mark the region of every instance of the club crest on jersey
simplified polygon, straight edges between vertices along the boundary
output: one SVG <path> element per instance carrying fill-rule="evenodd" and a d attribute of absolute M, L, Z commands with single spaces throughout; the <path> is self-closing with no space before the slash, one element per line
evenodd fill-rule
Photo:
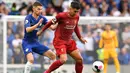
<path fill-rule="evenodd" d="M 30 21 L 27 20 L 25 20 L 25 24 L 26 24 Z"/>
<path fill-rule="evenodd" d="M 29 50 L 29 48 L 25 48 L 27 49 L 24 51 L 28 52 Z"/>

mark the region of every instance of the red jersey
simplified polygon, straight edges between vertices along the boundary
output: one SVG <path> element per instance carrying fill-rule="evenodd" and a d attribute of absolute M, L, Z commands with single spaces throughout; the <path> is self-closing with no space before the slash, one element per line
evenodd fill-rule
<path fill-rule="evenodd" d="M 73 17 L 70 17 L 68 13 L 69 12 L 61 12 L 63 13 L 59 13 L 55 18 L 55 22 L 58 22 L 58 25 L 56 29 L 55 34 L 54 40 L 57 39 L 68 41 L 68 40 L 72 39 L 72 33 L 75 31 L 77 35 L 77 31 L 79 35 L 78 25 L 79 17 L 79 15 L 78 14 Z M 80 35 L 77 36 L 82 37 Z"/>
<path fill-rule="evenodd" d="M 59 13 L 55 18 L 50 21 L 42 28 L 42 32 L 51 26 L 52 23 L 54 23 L 58 22 L 58 25 L 55 32 L 55 36 L 53 42 L 53 44 L 56 50 L 57 55 L 66 54 L 66 53 L 70 53 L 75 50 L 77 49 L 76 44 L 74 40 L 70 40 L 72 39 L 72 34 L 74 31 L 80 40 L 81 36 L 82 35 L 80 35 L 78 27 L 79 15 L 75 15 L 74 17 L 70 17 L 68 13 L 69 12 L 61 12 L 63 13 Z"/>
<path fill-rule="evenodd" d="M 55 34 L 54 40 L 58 39 L 61 40 L 68 41 L 72 38 L 72 34 L 74 31 L 80 40 L 81 36 L 79 32 L 78 26 L 79 16 L 78 14 L 73 17 L 70 17 L 68 13 L 69 12 L 61 12 L 63 13 L 59 13 L 54 19 L 51 19 L 53 20 L 49 22 L 42 28 L 42 32 L 43 31 L 51 26 L 52 23 L 54 23 L 58 22 L 58 25 L 56 29 Z"/>

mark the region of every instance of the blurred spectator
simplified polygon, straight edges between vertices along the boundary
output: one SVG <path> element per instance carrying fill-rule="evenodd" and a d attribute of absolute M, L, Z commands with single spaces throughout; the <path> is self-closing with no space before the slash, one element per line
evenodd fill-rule
<path fill-rule="evenodd" d="M 129 38 L 130 38 L 130 32 L 128 28 L 129 27 L 125 27 L 123 32 L 122 33 L 122 40 L 125 41 Z"/>
<path fill-rule="evenodd" d="M 28 4 L 27 10 L 27 14 L 31 14 L 33 12 L 32 8 L 32 4 L 34 3 L 30 2 Z"/>
<path fill-rule="evenodd" d="M 101 33 L 99 32 L 95 32 L 93 33 L 94 43 L 94 51 L 95 51 L 99 48 L 98 44 L 99 46 L 99 42 Z M 97 55 L 96 54 L 96 56 L 97 56 Z"/>
<path fill-rule="evenodd" d="M 90 53 L 87 53 L 87 54 L 91 53 L 90 54 L 93 54 L 91 52 L 94 50 L 94 40 L 91 32 L 88 32 L 84 38 L 86 41 L 87 39 L 87 43 L 85 45 L 85 49 Z"/>
<path fill-rule="evenodd" d="M 107 14 L 110 14 L 113 7 L 113 2 L 115 1 L 111 0 L 107 0 L 108 8 L 107 12 L 109 13 Z"/>
<path fill-rule="evenodd" d="M 122 48 L 121 51 L 121 52 L 118 57 L 119 59 L 120 64 L 130 64 L 130 53 L 128 53 L 126 48 Z"/>
<path fill-rule="evenodd" d="M 99 14 L 98 8 L 96 3 L 93 3 L 91 9 L 90 7 L 90 12 L 91 14 L 89 15 L 94 16 L 98 16 Z"/>
<path fill-rule="evenodd" d="M 80 15 L 83 16 L 129 16 L 130 14 L 130 3 L 129 5 L 128 0 L 76 0 L 79 1 L 81 4 L 81 8 Z M 14 4 L 13 2 L 11 9 L 10 6 L 9 8 L 10 4 L 2 2 L 0 4 L 0 13 L 4 14 L 8 15 L 6 14 L 13 15 L 26 15 L 32 13 L 32 5 L 34 1 L 22 1 L 19 3 L 15 2 Z M 43 6 L 45 13 L 42 15 L 46 14 L 48 16 L 56 15 L 58 13 L 63 11 L 67 11 L 68 8 L 71 1 L 74 1 L 72 0 L 36 0 L 43 4 Z"/>
<path fill-rule="evenodd" d="M 84 25 L 86 26 L 85 30 L 86 28 L 85 32 L 92 32 L 92 26 L 88 24 L 89 25 Z"/>
<path fill-rule="evenodd" d="M 125 10 L 126 10 L 129 5 L 128 4 L 128 0 L 120 0 L 119 7 L 119 9 L 121 13 Z"/>
<path fill-rule="evenodd" d="M 13 52 L 11 48 L 10 49 L 8 43 L 7 46 L 7 57 L 8 55 L 7 62 L 9 64 L 13 62 L 10 60 L 12 60 Z"/>
<path fill-rule="evenodd" d="M 48 8 L 46 10 L 46 15 L 48 16 L 52 16 L 57 14 L 57 13 L 53 7 L 52 8 L 52 4 L 48 4 Z"/>
<path fill-rule="evenodd" d="M 81 14 L 81 16 L 91 16 L 90 7 L 89 5 L 86 5 Z"/>
<path fill-rule="evenodd" d="M 56 11 L 57 13 L 58 11 L 58 13 L 63 11 L 62 7 L 63 1 L 64 0 L 52 0 L 52 4 Z"/>
<path fill-rule="evenodd" d="M 24 35 L 24 31 L 23 33 L 24 29 L 24 25 L 23 27 L 24 22 L 21 21 L 16 24 L 16 28 L 17 28 L 15 33 L 19 34 L 19 36 L 21 39 Z"/>
<path fill-rule="evenodd" d="M 13 63 L 18 64 L 23 64 L 24 63 L 24 59 L 23 52 L 21 52 L 21 49 L 20 44 L 19 46 L 15 47 L 17 46 L 13 46 L 14 48 L 14 50 L 12 58 L 12 63 L 15 64 Z"/>
<path fill-rule="evenodd" d="M 116 2 L 113 1 L 112 3 L 112 7 L 111 11 L 114 17 L 115 16 L 120 16 L 121 13 L 118 9 L 116 5 Z"/>
<path fill-rule="evenodd" d="M 0 5 L 0 13 L 3 14 L 8 15 L 9 10 L 6 8 L 6 4 L 3 2 L 1 2 Z"/>
<path fill-rule="evenodd" d="M 17 30 L 17 25 L 13 22 L 7 22 L 8 26 L 6 27 L 9 29 L 11 29 L 13 33 L 16 33 L 17 32 L 16 28 Z M 12 29 L 12 28 L 13 28 L 14 29 Z"/>
<path fill-rule="evenodd" d="M 27 15 L 27 4 L 24 2 L 23 2 L 21 7 L 19 9 L 20 15 Z"/>
<path fill-rule="evenodd" d="M 12 42 L 13 48 L 13 54 L 12 59 L 12 63 L 17 63 L 15 64 L 20 63 L 24 63 L 23 53 L 21 51 L 22 49 L 21 48 L 22 38 L 21 40 L 19 34 L 15 34 L 15 40 L 14 38 Z"/>
<path fill-rule="evenodd" d="M 9 45 L 8 44 L 9 48 L 13 49 L 11 48 L 13 48 L 12 43 L 12 42 L 14 39 L 15 38 L 13 34 L 12 29 L 8 29 L 7 32 L 7 42 Z"/>
<path fill-rule="evenodd" d="M 96 28 L 94 31 L 94 32 L 99 33 L 97 32 L 102 33 L 103 31 L 103 25 L 101 24 L 95 24 Z"/>
<path fill-rule="evenodd" d="M 12 45 L 15 47 L 19 47 L 21 45 L 22 41 L 20 38 L 19 34 L 15 34 L 15 38 L 12 42 Z"/>
<path fill-rule="evenodd" d="M 128 12 L 128 3 L 126 1 L 125 4 L 124 2 L 122 6 L 123 8 L 121 12 L 122 13 L 121 16 L 129 16 L 130 14 Z"/>
<path fill-rule="evenodd" d="M 104 2 L 103 0 L 102 4 L 99 5 L 100 12 L 99 15 L 102 16 L 107 16 L 108 15 L 107 11 L 108 9 L 108 5 L 105 0 Z"/>
<path fill-rule="evenodd" d="M 68 10 L 69 6 L 69 5 L 71 2 L 71 0 L 64 0 L 63 4 L 62 5 L 63 11 L 66 12 Z"/>
<path fill-rule="evenodd" d="M 83 0 L 87 3 L 85 4 L 89 4 L 91 7 L 94 2 L 95 4 L 95 0 Z"/>
<path fill-rule="evenodd" d="M 13 3 L 11 9 L 11 10 L 8 15 L 19 15 L 19 11 L 15 8 L 17 7 L 16 3 Z"/>
<path fill-rule="evenodd" d="M 85 44 L 85 48 L 87 52 L 87 54 L 88 56 L 92 56 L 94 58 L 95 57 L 94 54 L 95 56 L 94 51 L 94 39 L 91 32 L 88 32 L 84 38 L 86 41 L 87 39 L 87 43 Z"/>

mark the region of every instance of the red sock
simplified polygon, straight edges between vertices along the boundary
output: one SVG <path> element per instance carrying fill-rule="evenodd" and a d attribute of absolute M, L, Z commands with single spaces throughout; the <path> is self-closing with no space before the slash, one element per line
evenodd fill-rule
<path fill-rule="evenodd" d="M 76 62 L 75 67 L 75 69 L 76 73 L 82 73 L 83 67 L 83 63 Z"/>
<path fill-rule="evenodd" d="M 62 65 L 64 64 L 59 60 L 56 61 L 52 63 L 52 64 L 47 71 L 47 73 L 49 73 L 55 70 L 61 66 Z"/>

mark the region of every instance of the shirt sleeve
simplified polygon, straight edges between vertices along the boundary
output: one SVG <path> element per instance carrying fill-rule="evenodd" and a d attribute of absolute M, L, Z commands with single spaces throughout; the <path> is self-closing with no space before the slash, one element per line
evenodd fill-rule
<path fill-rule="evenodd" d="M 76 34 L 79 39 L 81 38 L 81 35 L 79 30 L 78 25 L 76 25 L 75 30 L 74 30 Z"/>
<path fill-rule="evenodd" d="M 81 36 L 78 26 L 79 17 L 78 16 L 76 26 L 74 30 L 76 34 L 79 39 L 81 38 Z"/>
<path fill-rule="evenodd" d="M 30 24 L 29 18 L 27 16 L 24 21 L 25 26 L 24 24 L 25 28 L 32 26 Z"/>

